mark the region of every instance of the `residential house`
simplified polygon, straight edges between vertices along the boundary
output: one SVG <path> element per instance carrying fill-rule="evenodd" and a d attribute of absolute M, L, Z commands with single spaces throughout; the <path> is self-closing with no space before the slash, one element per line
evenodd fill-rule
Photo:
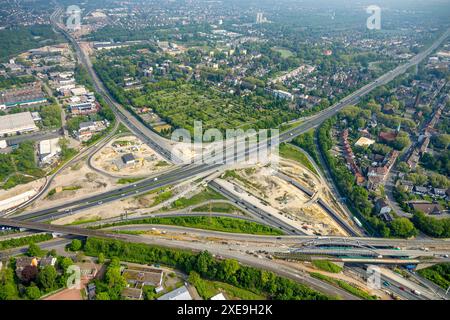
<path fill-rule="evenodd" d="M 420 211 L 426 214 L 439 214 L 443 211 L 443 207 L 439 204 L 435 203 L 423 202 L 409 202 L 408 204 L 410 208 L 416 211 Z"/>
<path fill-rule="evenodd" d="M 163 271 L 159 269 L 151 269 L 150 268 L 143 270 L 138 270 L 128 269 L 124 270 L 122 274 L 128 283 L 136 287 L 141 287 L 147 285 L 156 287 L 160 287 L 162 285 L 163 277 Z"/>
<path fill-rule="evenodd" d="M 132 300 L 138 300 L 142 299 L 142 289 L 126 287 L 126 288 L 123 289 L 121 294 L 124 298 Z"/>
<path fill-rule="evenodd" d="M 447 190 L 446 189 L 434 188 L 433 189 L 433 193 L 435 197 L 444 198 L 446 197 L 446 194 Z"/>
<path fill-rule="evenodd" d="M 383 214 L 391 212 L 391 208 L 390 207 L 387 203 L 385 199 L 384 199 L 378 198 L 375 203 L 375 207 L 377 212 L 377 214 Z"/>
<path fill-rule="evenodd" d="M 414 186 L 413 190 L 413 194 L 414 193 L 418 195 L 426 195 L 428 192 L 428 188 L 420 186 Z"/>

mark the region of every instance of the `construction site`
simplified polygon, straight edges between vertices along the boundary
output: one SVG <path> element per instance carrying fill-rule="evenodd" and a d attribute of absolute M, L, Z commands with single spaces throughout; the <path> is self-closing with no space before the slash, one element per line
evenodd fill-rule
<path fill-rule="evenodd" d="M 96 153 L 92 158 L 91 165 L 96 169 L 104 172 L 109 175 L 129 177 L 132 176 L 148 176 L 171 168 L 171 165 L 147 145 L 134 136 L 125 136 L 114 139 Z"/>

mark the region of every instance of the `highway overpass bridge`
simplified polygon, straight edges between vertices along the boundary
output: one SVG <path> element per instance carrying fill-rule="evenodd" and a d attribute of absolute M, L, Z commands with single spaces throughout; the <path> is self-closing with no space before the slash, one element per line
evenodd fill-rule
<path fill-rule="evenodd" d="M 20 219 L 33 219 L 41 221 L 52 219 L 62 216 L 71 214 L 76 211 L 81 210 L 137 195 L 154 189 L 159 186 L 166 185 L 198 177 L 207 172 L 221 169 L 221 165 L 203 163 L 183 166 L 176 175 L 176 170 L 153 179 L 144 180 L 136 184 L 128 186 L 99 195 L 71 202 L 51 208 L 21 215 Z M 334 105 L 318 113 L 299 125 L 280 134 L 277 143 L 285 142 L 319 125 L 324 121 L 334 115 L 345 106 L 356 102 L 362 97 L 377 87 L 390 81 L 413 65 L 417 64 L 441 44 L 450 32 L 450 28 L 427 49 L 415 56 L 406 63 L 387 73 L 370 83 L 357 90 Z M 168 157 L 169 152 L 162 138 L 148 128 L 144 126 L 127 111 L 114 101 L 93 70 L 88 57 L 84 53 L 75 39 L 58 24 L 57 18 L 63 11 L 57 10 L 52 16 L 52 22 L 69 40 L 73 44 L 82 63 L 87 67 L 89 72 L 94 79 L 96 90 L 102 94 L 115 112 L 121 122 L 125 123 L 129 127 L 141 138 L 158 152 Z M 260 146 L 268 141 L 261 141 L 257 147 L 240 154 L 235 155 L 238 159 L 256 151 Z M 300 230 L 291 230 L 290 232 L 299 234 Z M 266 221 L 274 218 L 265 216 Z M 343 219 L 341 225 L 346 225 Z M 161 183 L 162 179 L 166 182 Z"/>
<path fill-rule="evenodd" d="M 429 259 L 438 259 L 442 262 L 450 260 L 444 256 L 449 253 L 449 249 L 429 249 L 425 250 L 415 249 L 399 249 L 394 247 L 388 248 L 378 248 L 365 242 L 363 240 L 339 237 L 328 237 L 325 239 L 314 239 L 309 236 L 289 236 L 295 238 L 300 238 L 307 241 L 296 245 L 297 247 L 289 247 L 286 249 L 280 249 L 280 253 L 287 254 L 285 253 L 308 255 L 333 256 L 341 258 L 360 258 L 365 259 L 369 258 L 386 259 L 408 259 L 422 257 L 426 257 Z M 130 241 L 129 235 L 106 231 L 89 229 L 71 226 L 54 225 L 46 223 L 27 221 L 21 221 L 4 218 L 0 218 L 0 225 L 61 234 L 88 237 L 98 237 L 126 241 Z M 234 237 L 238 239 L 241 237 L 247 242 L 252 241 L 256 247 L 260 245 L 262 250 L 270 242 L 278 244 L 282 247 L 281 237 L 269 236 L 255 236 L 243 234 L 230 234 L 218 232 L 199 230 L 199 234 L 206 233 L 229 240 Z M 174 227 L 181 231 L 194 233 L 198 230 L 179 227 Z M 384 247 L 389 247 L 389 239 L 380 239 L 380 244 Z M 159 228 L 166 228 L 160 225 Z M 415 240 L 408 240 L 413 243 Z M 136 241 L 135 237 L 132 239 Z"/>

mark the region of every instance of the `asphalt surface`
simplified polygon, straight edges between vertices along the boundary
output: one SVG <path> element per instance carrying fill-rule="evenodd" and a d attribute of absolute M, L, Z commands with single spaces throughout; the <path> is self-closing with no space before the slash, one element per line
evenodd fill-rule
<path fill-rule="evenodd" d="M 41 221 L 54 219 L 63 217 L 85 209 L 91 208 L 122 199 L 144 194 L 162 187 L 178 183 L 179 181 L 186 180 L 197 177 L 204 176 L 214 171 L 214 167 L 208 166 L 205 170 L 205 166 L 194 167 L 190 166 L 186 166 L 181 168 L 174 170 L 156 178 L 152 178 L 143 180 L 134 184 L 129 185 L 114 189 L 105 193 L 81 199 L 75 201 L 45 209 L 17 215 L 11 217 L 11 219 L 20 220 L 24 220 Z"/>
<path fill-rule="evenodd" d="M 62 28 L 58 22 L 62 9 L 58 10 L 51 17 L 52 24 L 62 33 L 73 46 L 79 60 L 87 70 L 93 81 L 95 91 L 103 97 L 115 114 L 117 119 L 127 127 L 145 143 L 157 152 L 164 158 L 169 161 L 178 161 L 171 154 L 166 140 L 140 122 L 138 119 L 116 101 L 105 87 L 95 72 L 90 60 L 81 49 L 78 43 L 67 31 Z"/>
<path fill-rule="evenodd" d="M 306 132 L 315 127 L 334 115 L 344 107 L 357 102 L 359 98 L 370 92 L 377 87 L 390 81 L 400 74 L 421 61 L 430 53 L 441 44 L 444 39 L 450 34 L 450 28 L 425 51 L 415 56 L 408 62 L 398 67 L 377 79 L 373 82 L 361 88 L 331 107 L 309 118 L 309 120 L 279 135 L 279 139 L 275 143 L 287 142 L 296 136 Z M 52 209 L 48 209 L 47 214 L 65 208 L 69 208 L 84 202 L 90 202 L 75 208 L 72 210 L 80 210 L 94 206 L 91 202 L 97 201 L 97 205 L 127 197 L 133 196 L 133 192 L 125 192 L 124 196 L 117 195 L 113 195 L 114 191 L 110 191 L 105 194 L 68 203 L 64 206 L 56 207 Z M 219 164 L 210 164 L 212 161 L 208 163 L 202 164 L 196 164 L 184 166 L 185 170 L 175 181 L 171 180 L 170 183 L 178 182 L 192 177 L 219 167 Z M 148 129 L 151 133 L 152 138 L 146 137 L 142 131 L 139 131 L 138 136 L 148 142 L 151 147 L 156 146 L 156 151 L 167 155 L 167 149 L 158 145 L 161 141 L 153 140 L 155 133 Z M 256 152 L 260 146 L 267 143 L 267 141 L 261 141 L 259 145 L 246 150 L 240 154 L 235 154 L 238 161 L 253 152 Z M 97 87 L 105 96 L 108 100 L 108 96 L 100 81 L 90 65 L 90 71 L 98 83 Z M 125 117 L 115 108 L 118 113 L 121 120 L 133 127 L 135 121 L 137 121 L 132 115 L 129 119 Z M 141 184 L 148 184 L 142 187 L 143 192 L 155 189 L 154 183 L 144 180 Z M 79 48 L 77 43 L 69 35 L 69 38 L 76 47 L 82 59 L 87 60 Z M 31 218 L 42 215 L 43 211 L 31 214 L 27 217 Z M 168 174 L 161 177 L 161 180 L 165 180 Z M 89 61 L 82 62 L 89 67 Z M 51 215 L 50 218 L 55 218 L 57 215 Z M 107 101 L 111 103 L 115 105 L 115 101 Z"/>
<path fill-rule="evenodd" d="M 51 131 L 41 131 L 33 133 L 27 134 L 17 135 L 9 137 L 3 138 L 2 139 L 7 141 L 7 145 L 10 146 L 16 145 L 21 143 L 25 141 L 40 141 L 45 140 L 62 137 L 63 136 L 60 130 L 53 130 Z"/>
<path fill-rule="evenodd" d="M 337 213 L 329 206 L 326 203 L 322 198 L 317 199 L 317 204 L 324 209 L 327 213 L 346 233 L 351 236 L 359 236 L 360 234 L 354 230 L 354 228 Z M 309 197 L 313 197 L 313 191 L 306 188 L 299 183 L 295 180 L 281 173 L 276 173 L 280 178 L 290 183 L 297 188 L 308 195 Z"/>
<path fill-rule="evenodd" d="M 239 197 L 225 189 L 212 180 L 209 184 L 210 187 L 218 192 L 219 192 L 232 201 L 238 206 L 249 212 L 258 218 L 271 225 L 279 229 L 288 234 L 295 235 L 304 235 L 305 233 L 291 225 L 279 219 L 275 216 L 267 212 L 260 208 L 255 206 L 249 202 Z"/>
<path fill-rule="evenodd" d="M 183 227 L 173 226 L 164 226 L 165 228 L 173 230 L 179 230 L 181 233 L 188 232 L 205 236 L 240 241 L 252 241 L 262 243 L 271 243 L 279 245 L 285 244 L 309 247 L 320 246 L 342 245 L 345 244 L 353 246 L 379 248 L 398 250 L 405 250 L 407 249 L 427 252 L 426 256 L 435 253 L 450 253 L 450 240 L 444 240 L 401 239 L 379 238 L 355 238 L 332 236 L 334 237 L 325 237 L 290 235 L 280 236 L 269 236 L 228 233 L 215 231 L 201 230 Z M 38 230 L 61 233 L 83 236 L 102 236 L 115 237 L 99 230 L 86 229 L 81 227 L 57 225 L 39 222 L 23 221 L 11 220 L 13 219 L 0 218 L 0 225 L 5 225 L 15 227 L 23 227 L 32 230 Z"/>

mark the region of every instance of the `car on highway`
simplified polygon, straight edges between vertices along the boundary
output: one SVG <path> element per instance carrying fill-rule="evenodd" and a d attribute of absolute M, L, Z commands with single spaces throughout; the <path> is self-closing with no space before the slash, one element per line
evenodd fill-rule
<path fill-rule="evenodd" d="M 101 201 L 99 201 L 98 204 L 99 205 L 103 204 L 103 202 Z"/>
<path fill-rule="evenodd" d="M 384 286 L 389 287 L 391 285 L 390 282 L 386 281 L 384 281 L 383 284 Z"/>
<path fill-rule="evenodd" d="M 154 181 L 158 181 L 158 178 L 156 177 L 155 176 Z"/>
<path fill-rule="evenodd" d="M 411 290 L 412 293 L 418 296 L 422 295 L 421 294 L 421 292 L 417 290 L 413 289 L 415 290 Z"/>

